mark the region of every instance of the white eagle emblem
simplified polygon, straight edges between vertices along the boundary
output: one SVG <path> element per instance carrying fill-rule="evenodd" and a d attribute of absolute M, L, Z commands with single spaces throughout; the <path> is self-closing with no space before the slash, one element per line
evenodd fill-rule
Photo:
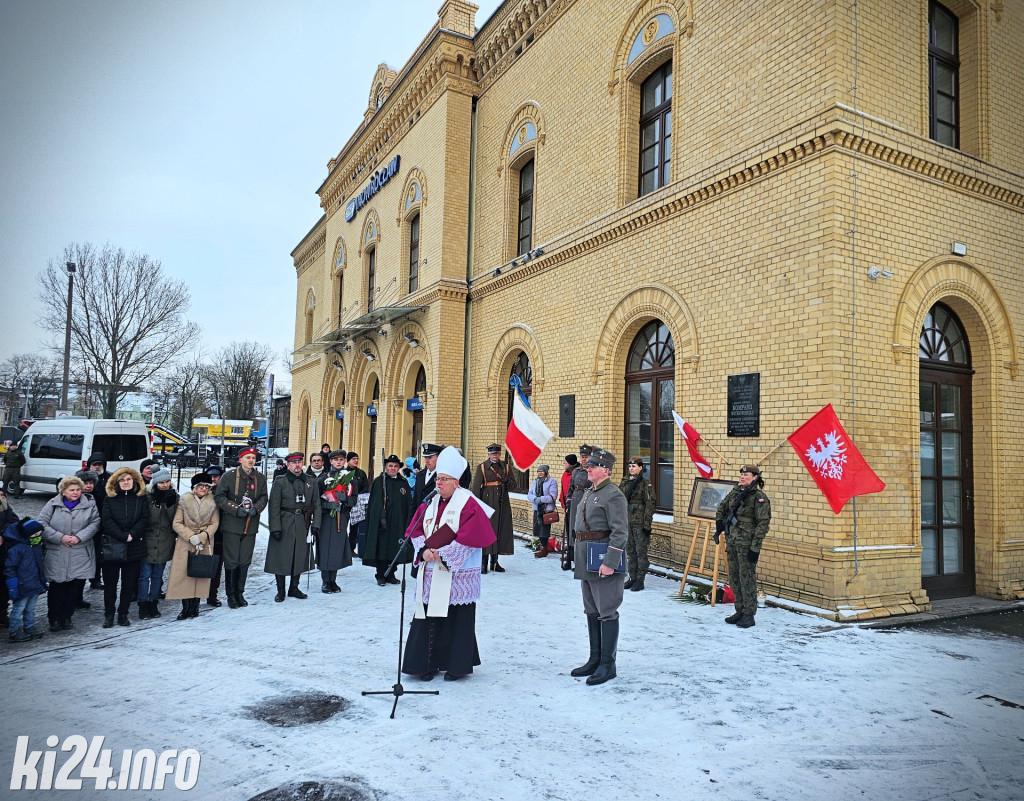
<path fill-rule="evenodd" d="M 824 441 L 819 437 L 816 441 L 817 448 L 813 443 L 805 452 L 805 456 L 814 466 L 818 473 L 827 478 L 842 480 L 844 466 L 847 461 L 846 451 L 847 447 L 837 432 L 833 430 L 825 434 Z"/>

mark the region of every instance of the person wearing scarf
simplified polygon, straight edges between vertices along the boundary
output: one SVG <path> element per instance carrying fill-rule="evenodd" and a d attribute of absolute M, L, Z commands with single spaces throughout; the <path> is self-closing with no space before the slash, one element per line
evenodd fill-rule
<path fill-rule="evenodd" d="M 752 463 L 741 467 L 739 485 L 731 490 L 719 504 L 716 514 L 716 530 L 714 541 L 717 546 L 721 534 L 725 533 L 730 585 L 735 597 L 735 613 L 725 618 L 725 622 L 743 628 L 754 627 L 757 607 L 757 588 L 756 567 L 771 518 L 770 500 L 762 490 L 764 483 L 758 467 Z"/>
<path fill-rule="evenodd" d="M 73 628 L 72 617 L 85 582 L 95 574 L 96 538 L 99 532 L 101 520 L 95 501 L 83 492 L 84 482 L 76 476 L 67 476 L 58 483 L 58 494 L 46 504 L 37 519 L 43 526 L 44 554 L 44 569 L 49 581 L 48 600 L 48 615 L 51 632 Z"/>
<path fill-rule="evenodd" d="M 306 599 L 307 595 L 300 590 L 298 582 L 301 574 L 312 568 L 310 527 L 319 532 L 321 525 L 321 511 L 316 480 L 302 470 L 304 453 L 294 452 L 286 457 L 286 473 L 273 481 L 267 514 L 270 532 L 264 571 L 275 575 L 277 587 L 275 602 L 283 602 L 286 596 L 285 578 L 291 576 L 287 597 Z"/>
<path fill-rule="evenodd" d="M 140 474 L 130 468 L 122 467 L 115 471 L 107 483 L 105 500 L 101 517 L 102 533 L 101 544 L 108 541 L 126 544 L 125 560 L 104 560 L 103 568 L 104 600 L 104 629 L 114 626 L 115 604 L 118 626 L 130 626 L 128 614 L 131 603 L 138 590 L 141 563 L 147 554 L 147 538 L 150 527 L 150 505 L 146 495 L 146 483 Z M 119 579 L 121 583 L 120 598 L 117 592 Z"/>
<path fill-rule="evenodd" d="M 320 571 L 322 583 L 321 593 L 332 594 L 342 591 L 337 583 L 338 571 L 352 565 L 352 550 L 349 538 L 349 524 L 350 514 L 357 501 L 355 480 L 350 480 L 347 485 L 338 485 L 329 490 L 327 484 L 336 484 L 352 471 L 346 464 L 348 452 L 338 449 L 329 453 L 330 470 L 322 474 L 317 483 L 317 502 L 320 506 L 319 526 L 313 526 L 312 532 L 316 545 L 316 564 Z"/>
<path fill-rule="evenodd" d="M 632 457 L 628 463 L 628 474 L 620 482 L 619 488 L 625 496 L 628 504 L 629 530 L 626 547 L 626 551 L 628 578 L 622 588 L 633 591 L 639 591 L 644 589 L 645 576 L 649 569 L 648 550 L 651 536 L 652 520 L 656 505 L 654 489 L 649 480 L 644 476 L 645 465 L 641 457 Z"/>
<path fill-rule="evenodd" d="M 173 555 L 175 537 L 173 523 L 179 500 L 178 492 L 172 487 L 172 475 L 168 469 L 162 468 L 153 475 L 148 491 L 150 503 L 150 532 L 147 538 L 147 554 L 140 566 L 138 609 L 140 620 L 161 617 L 158 603 L 166 563 L 170 561 Z"/>
<path fill-rule="evenodd" d="M 538 542 L 538 547 L 535 553 L 535 558 L 543 558 L 553 551 L 548 545 L 550 537 L 551 524 L 543 523 L 543 514 L 554 511 L 557 498 L 558 485 L 554 478 L 550 476 L 550 467 L 545 464 L 541 464 L 536 467 L 537 474 L 528 493 L 528 501 L 533 505 L 533 534 Z"/>
<path fill-rule="evenodd" d="M 389 568 L 399 551 L 407 525 L 412 515 L 412 489 L 406 480 L 398 474 L 401 461 L 397 455 L 391 454 L 385 461 L 384 471 L 373 482 L 367 507 L 367 527 L 363 559 L 364 566 L 375 567 L 378 586 L 401 583 L 395 578 L 395 570 Z M 409 559 L 403 555 L 403 563 Z"/>
<path fill-rule="evenodd" d="M 215 540 L 220 518 L 220 512 L 212 494 L 214 481 L 212 476 L 205 472 L 194 475 L 191 480 L 192 491 L 184 495 L 178 503 L 172 526 L 176 536 L 166 596 L 168 600 L 181 599 L 182 609 L 176 620 L 183 620 L 198 617 L 200 600 L 203 596 L 210 597 L 212 580 L 189 576 L 187 571 L 188 555 L 192 552 L 207 555 L 216 554 Z"/>
<path fill-rule="evenodd" d="M 403 661 L 402 672 L 429 682 L 442 669 L 447 682 L 471 675 L 474 667 L 481 664 L 475 633 L 476 603 L 481 595 L 481 569 L 483 549 L 493 544 L 497 539 L 489 519 L 495 511 L 457 483 L 468 463 L 453 447 L 446 447 L 438 457 L 436 478 L 437 494 L 429 502 L 418 505 L 404 536 L 412 541 L 416 581 L 415 610 Z"/>

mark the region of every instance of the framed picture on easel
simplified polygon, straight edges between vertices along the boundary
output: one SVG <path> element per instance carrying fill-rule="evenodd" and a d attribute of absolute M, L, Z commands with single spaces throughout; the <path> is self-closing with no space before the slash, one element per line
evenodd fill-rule
<path fill-rule="evenodd" d="M 718 505 L 739 482 L 719 479 L 696 477 L 694 483 L 687 513 L 688 517 L 706 520 L 715 520 Z"/>

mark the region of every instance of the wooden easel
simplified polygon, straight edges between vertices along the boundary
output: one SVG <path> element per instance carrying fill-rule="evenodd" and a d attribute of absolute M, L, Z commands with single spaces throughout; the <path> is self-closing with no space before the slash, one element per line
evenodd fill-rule
<path fill-rule="evenodd" d="M 682 598 L 688 576 L 693 575 L 707 578 L 711 581 L 710 606 L 715 607 L 717 599 L 718 578 L 720 559 L 723 564 L 726 578 L 728 577 L 728 563 L 725 551 L 725 534 L 720 539 L 720 544 L 715 546 L 713 542 L 714 522 L 699 518 L 687 517 L 695 522 L 692 542 L 684 565 L 682 578 L 677 596 Z M 719 460 L 711 478 L 720 478 L 724 458 L 719 453 Z M 692 565 L 693 556 L 703 533 L 700 559 L 696 566 Z M 710 543 L 713 550 L 713 561 L 710 570 L 707 566 L 708 548 Z"/>

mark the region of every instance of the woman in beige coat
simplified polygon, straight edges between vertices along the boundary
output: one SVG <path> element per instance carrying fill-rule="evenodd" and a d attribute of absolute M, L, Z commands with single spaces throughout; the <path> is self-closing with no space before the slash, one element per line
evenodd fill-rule
<path fill-rule="evenodd" d="M 209 595 L 210 579 L 193 578 L 187 575 L 188 553 L 212 554 L 215 534 L 219 523 L 219 512 L 211 492 L 213 485 L 212 477 L 205 473 L 194 475 L 191 481 L 192 491 L 184 495 L 179 501 L 172 525 L 175 535 L 175 545 L 166 599 L 182 599 L 182 612 L 177 616 L 178 620 L 198 617 L 200 599 Z"/>

